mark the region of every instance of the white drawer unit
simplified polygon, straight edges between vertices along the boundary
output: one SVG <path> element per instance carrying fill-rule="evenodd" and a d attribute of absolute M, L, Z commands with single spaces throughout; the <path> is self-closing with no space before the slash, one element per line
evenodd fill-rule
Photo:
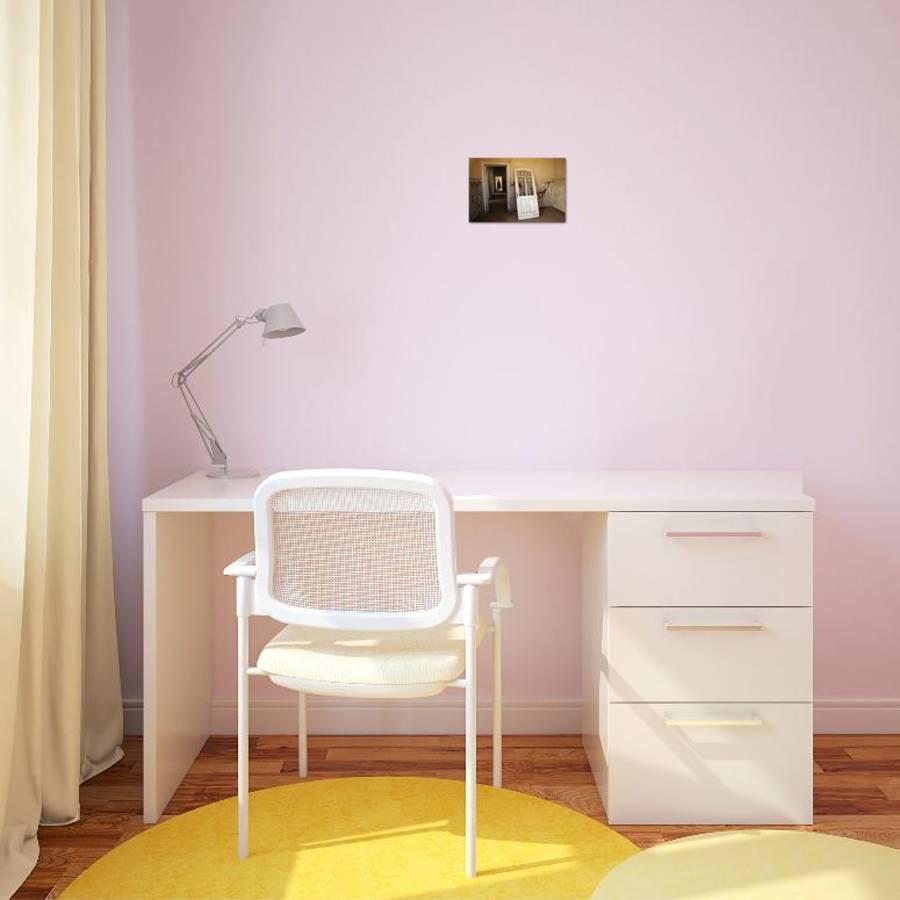
<path fill-rule="evenodd" d="M 757 506 L 713 511 L 620 511 L 586 515 L 583 556 L 583 633 L 584 741 L 610 824 L 804 824 L 812 821 L 812 503 L 806 497 L 765 510 Z"/>
<path fill-rule="evenodd" d="M 810 702 L 812 698 L 812 609 L 804 608 L 741 607 L 707 608 L 670 607 L 656 608 L 609 608 L 608 612 L 608 658 L 609 702 L 690 702 L 700 698 L 718 702 Z"/>
<path fill-rule="evenodd" d="M 608 819 L 619 824 L 724 823 L 755 824 L 805 824 L 812 820 L 812 709 L 810 704 L 611 704 L 610 709 L 608 756 L 611 777 L 606 803 Z"/>
<path fill-rule="evenodd" d="M 812 513 L 611 513 L 608 517 L 607 579 L 611 605 L 619 606 L 811 606 Z"/>

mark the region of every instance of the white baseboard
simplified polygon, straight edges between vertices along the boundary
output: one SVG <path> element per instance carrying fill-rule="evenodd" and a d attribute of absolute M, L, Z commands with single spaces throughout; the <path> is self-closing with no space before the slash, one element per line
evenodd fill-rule
<path fill-rule="evenodd" d="M 325 698 L 309 698 L 309 724 L 311 733 L 330 734 L 433 734 L 462 733 L 463 717 L 462 697 L 458 700 L 356 702 Z M 900 699 L 856 699 L 824 700 L 814 702 L 814 729 L 816 733 L 900 734 Z M 509 734 L 575 734 L 581 731 L 581 702 L 577 700 L 540 700 L 536 701 L 515 701 L 504 704 L 504 731 Z M 259 734 L 289 734 L 296 729 L 296 705 L 288 700 L 261 700 L 251 704 L 251 732 Z M 221 700 L 212 704 L 210 732 L 214 734 L 230 734 L 236 732 L 236 706 L 234 702 Z M 143 704 L 138 698 L 124 701 L 125 734 L 138 735 L 143 733 Z M 479 730 L 490 731 L 490 706 L 479 705 Z"/>
<path fill-rule="evenodd" d="M 392 701 L 386 700 L 363 702 L 310 697 L 308 703 L 308 721 L 310 734 L 442 734 L 463 733 L 464 700 Z M 511 701 L 504 704 L 503 722 L 505 734 L 578 734 L 581 729 L 581 700 L 540 700 L 536 701 Z M 250 731 L 255 734 L 291 734 L 297 726 L 296 703 L 289 700 L 261 700 L 250 703 Z M 212 703 L 210 729 L 211 734 L 236 734 L 236 701 L 219 700 Z M 143 707 L 141 699 L 124 701 L 125 734 L 143 734 Z M 478 708 L 479 730 L 488 734 L 491 727 L 491 708 L 488 702 Z"/>
<path fill-rule="evenodd" d="M 143 735 L 143 703 L 141 699 L 127 698 L 123 700 L 123 729 L 125 735 Z"/>
<path fill-rule="evenodd" d="M 855 699 L 817 700 L 814 705 L 814 729 L 816 733 L 829 734 L 900 734 L 900 699 Z"/>

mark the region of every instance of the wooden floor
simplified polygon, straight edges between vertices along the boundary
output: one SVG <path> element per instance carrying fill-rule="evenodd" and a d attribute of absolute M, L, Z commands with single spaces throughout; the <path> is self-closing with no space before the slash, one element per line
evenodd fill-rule
<path fill-rule="evenodd" d="M 498 206 L 492 202 L 489 211 L 471 221 L 477 223 L 512 223 L 519 224 L 552 223 L 563 223 L 567 220 L 565 213 L 553 207 L 542 207 L 538 218 L 519 220 L 516 212 L 506 210 L 504 206 Z"/>
<path fill-rule="evenodd" d="M 815 824 L 808 829 L 867 840 L 900 849 L 900 735 L 824 736 L 815 737 Z M 82 820 L 70 826 L 40 829 L 40 862 L 16 898 L 54 897 L 89 864 L 122 841 L 145 829 L 141 819 L 141 739 L 127 738 L 123 760 L 82 787 Z M 329 737 L 310 737 L 310 778 L 322 778 L 359 775 L 421 775 L 462 779 L 464 763 L 462 736 L 371 737 L 359 736 Z M 504 786 L 552 800 L 604 821 L 602 807 L 578 736 L 508 736 L 505 743 Z M 236 774 L 235 738 L 211 737 L 166 811 L 167 817 L 234 795 Z M 297 776 L 296 737 L 264 736 L 254 738 L 251 745 L 251 789 L 294 783 Z M 714 829 L 709 826 L 629 826 L 616 829 L 644 848 L 665 840 Z M 480 780 L 490 782 L 489 738 L 479 742 Z"/>

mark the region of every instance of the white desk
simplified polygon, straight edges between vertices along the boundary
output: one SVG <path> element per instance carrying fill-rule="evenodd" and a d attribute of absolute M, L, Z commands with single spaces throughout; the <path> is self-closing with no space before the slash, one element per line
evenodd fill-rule
<path fill-rule="evenodd" d="M 736 532 L 754 522 L 752 515 L 804 513 L 801 533 L 780 531 L 784 519 L 767 519 L 765 547 L 771 570 L 766 589 L 775 589 L 759 606 L 810 606 L 811 597 L 811 527 L 812 499 L 804 495 L 799 472 L 619 472 L 607 471 L 461 472 L 435 473 L 452 494 L 458 512 L 585 512 L 583 597 L 587 625 L 584 659 L 585 681 L 585 743 L 606 803 L 610 802 L 609 738 L 598 723 L 609 719 L 607 704 L 635 707 L 634 696 L 610 699 L 601 634 L 611 596 L 617 600 L 612 606 L 661 607 L 679 600 L 670 590 L 665 604 L 647 595 L 656 588 L 640 574 L 642 552 L 658 530 L 654 514 L 690 514 L 693 532 L 709 528 L 710 516 L 730 515 L 727 525 Z M 144 498 L 144 820 L 156 822 L 210 733 L 210 606 L 214 572 L 211 542 L 211 517 L 217 513 L 252 512 L 252 494 L 261 479 L 215 480 L 196 473 Z M 736 572 L 742 577 L 755 568 L 753 553 L 735 556 L 735 541 L 747 549 L 741 538 L 724 538 L 710 555 L 706 538 L 676 538 L 661 548 L 648 548 L 663 557 L 647 562 L 661 576 L 670 565 L 675 577 L 694 589 L 727 582 Z M 609 566 L 609 527 L 615 520 L 616 566 Z M 639 735 L 642 723 L 629 721 L 622 726 Z M 715 560 L 724 542 L 730 544 L 723 563 Z M 716 606 L 741 606 L 715 595 Z M 615 573 L 618 587 L 612 592 L 608 579 Z M 697 606 L 714 605 L 706 599 Z"/>

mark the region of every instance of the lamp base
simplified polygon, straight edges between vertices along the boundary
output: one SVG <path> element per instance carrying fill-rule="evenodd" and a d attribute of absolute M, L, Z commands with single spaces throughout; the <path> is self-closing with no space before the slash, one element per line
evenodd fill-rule
<path fill-rule="evenodd" d="M 216 467 L 206 472 L 206 477 L 214 479 L 238 479 L 258 477 L 261 473 L 251 469 L 247 469 L 224 467 Z"/>

